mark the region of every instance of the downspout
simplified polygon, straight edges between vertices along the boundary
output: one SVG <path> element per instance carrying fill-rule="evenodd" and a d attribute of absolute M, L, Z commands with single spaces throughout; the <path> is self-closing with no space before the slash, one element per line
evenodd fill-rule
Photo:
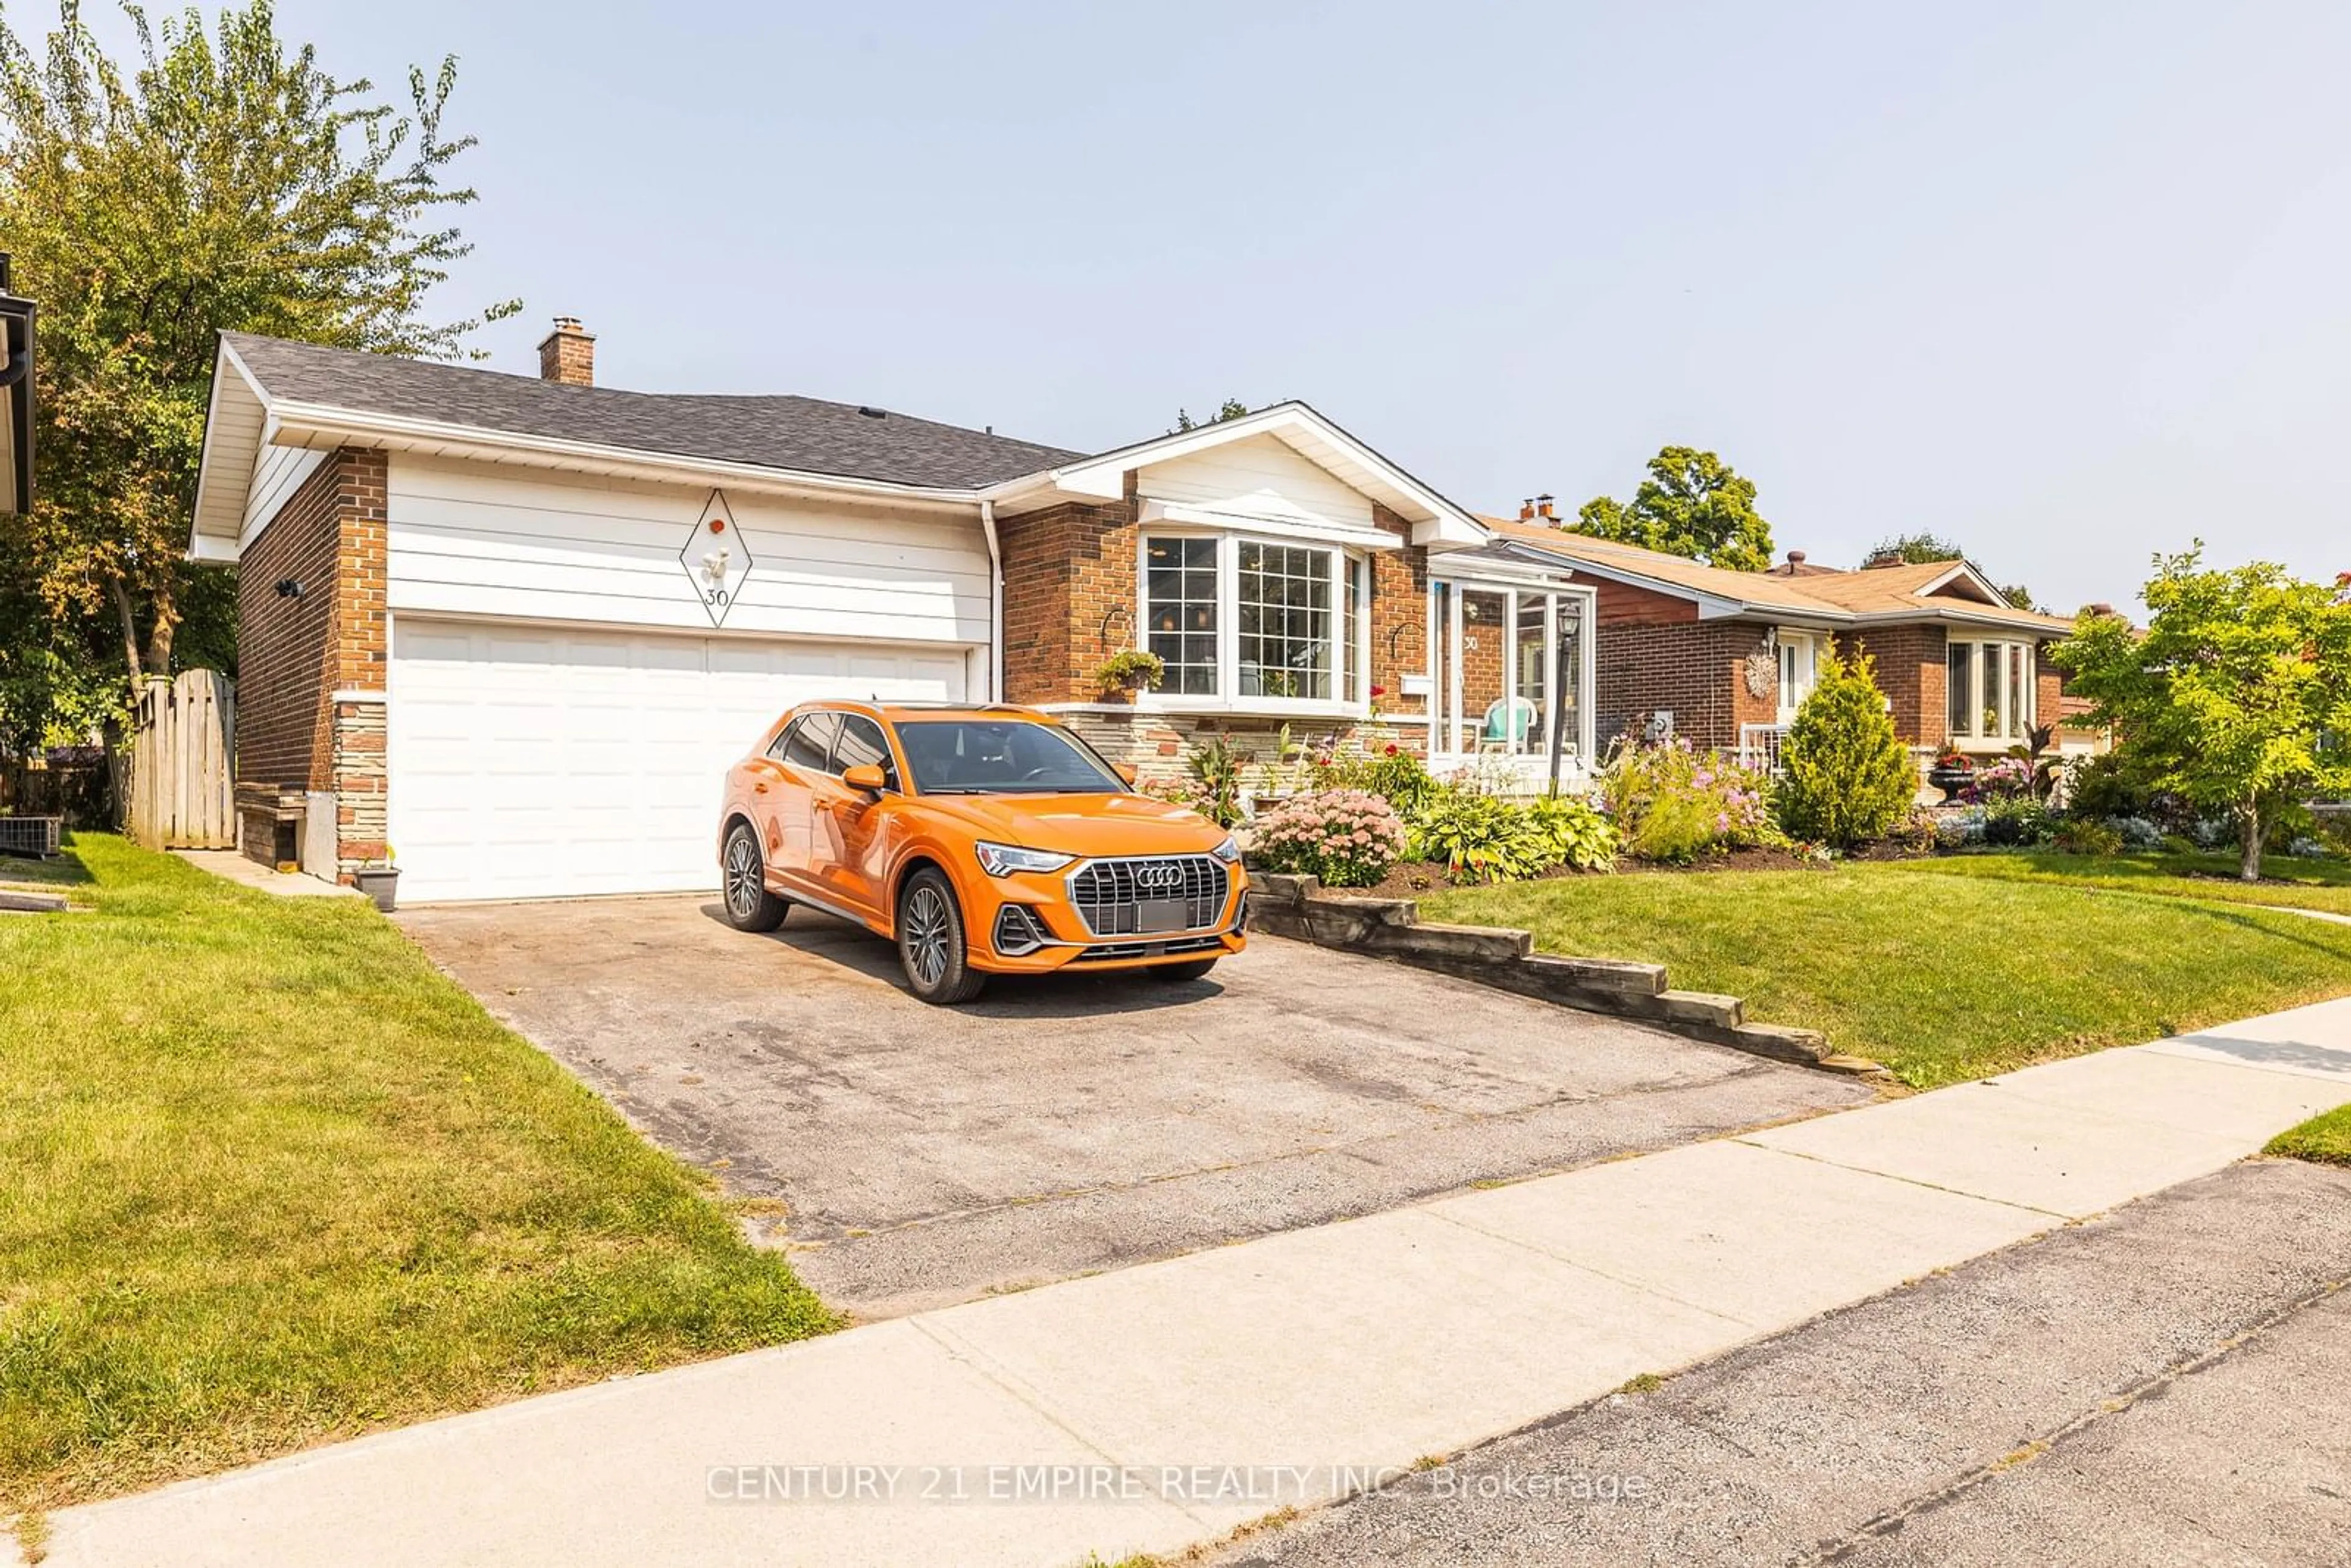
<path fill-rule="evenodd" d="M 1004 702 L 1003 676 L 1004 665 L 1003 583 L 1001 550 L 992 500 L 984 497 L 979 500 L 980 517 L 990 563 L 989 597 L 988 701 Z"/>

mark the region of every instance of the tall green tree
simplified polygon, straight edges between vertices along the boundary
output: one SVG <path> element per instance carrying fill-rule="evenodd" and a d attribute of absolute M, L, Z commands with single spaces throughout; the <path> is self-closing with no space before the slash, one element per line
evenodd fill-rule
<path fill-rule="evenodd" d="M 2242 878 L 2259 880 L 2263 840 L 2284 809 L 2319 792 L 2351 789 L 2351 608 L 2328 586 L 2295 579 L 2281 566 L 2262 562 L 2224 570 L 2202 567 L 2200 540 L 2189 552 L 2155 557 L 2156 574 L 2142 591 L 2151 617 L 2143 636 L 2119 617 L 2083 615 L 2073 636 L 2056 645 L 2053 657 L 2070 677 L 2069 690 L 2095 705 L 2081 724 L 2115 727 L 2122 758 L 2137 776 L 2206 810 L 2226 812 L 2238 829 Z"/>
<path fill-rule="evenodd" d="M 1710 452 L 1669 444 L 1647 464 L 1647 475 L 1628 504 L 1602 495 L 1581 507 L 1577 531 L 1689 558 L 1729 570 L 1761 571 L 1771 566 L 1773 549 L 1770 526 L 1756 509 L 1756 487 Z"/>
<path fill-rule="evenodd" d="M 1920 564 L 1969 559 L 1967 552 L 1955 542 L 1926 530 L 1886 538 L 1874 547 L 1865 559 L 1879 559 L 1889 556 L 1912 564 Z M 2011 607 L 2023 610 L 2036 609 L 2034 598 L 2025 584 L 2000 585 L 1998 591 Z"/>
<path fill-rule="evenodd" d="M 431 320 L 425 297 L 469 248 L 450 219 L 475 193 L 445 183 L 450 163 L 474 143 L 443 131 L 455 62 L 411 71 L 404 113 L 362 79 L 342 81 L 278 37 L 269 0 L 223 8 L 210 31 L 195 9 L 157 23 L 126 4 L 137 55 L 125 65 L 106 55 L 73 0 L 60 0 L 58 25 L 35 47 L 0 21 L 0 234 L 14 255 L 19 288 L 42 305 L 36 509 L 16 522 L 12 553 L 50 623 L 14 632 L 64 656 L 108 658 L 114 676 L 170 673 L 191 603 L 225 607 L 228 598 L 184 560 L 216 331 L 235 329 L 399 354 L 457 358 L 474 329 L 520 308 L 508 300 L 465 319 Z M 201 641 L 217 657 L 226 628 L 204 627 Z M 85 634 L 93 621 L 110 629 L 102 642 Z"/>

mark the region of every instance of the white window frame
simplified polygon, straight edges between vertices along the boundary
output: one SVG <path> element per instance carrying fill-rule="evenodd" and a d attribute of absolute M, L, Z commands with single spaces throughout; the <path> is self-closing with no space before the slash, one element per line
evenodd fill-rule
<path fill-rule="evenodd" d="M 2026 734 L 2037 722 L 2038 643 L 2015 638 L 1947 636 L 1945 658 L 1945 715 L 1948 742 L 2003 749 L 2026 740 Z M 1970 685 L 1969 726 L 1962 730 L 1949 726 L 1950 649 L 1966 648 Z M 1981 688 L 1984 652 L 1988 648 L 1999 648 L 2001 676 L 1996 702 L 1987 705 Z M 1988 706 L 1996 710 L 1997 733 L 1985 733 L 1982 716 Z M 2022 653 L 2022 679 L 2012 684 L 2009 676 L 2019 650 Z M 2012 713 L 2011 695 L 2021 697 L 2022 716 Z"/>
<path fill-rule="evenodd" d="M 1345 632 L 1349 589 L 1371 568 L 1364 553 L 1332 542 L 1281 535 L 1186 525 L 1147 524 L 1136 531 L 1134 647 L 1150 647 L 1149 545 L 1153 539 L 1208 538 L 1217 540 L 1216 656 L 1214 695 L 1139 692 L 1135 706 L 1140 709 L 1184 713 L 1239 713 L 1368 718 L 1372 664 L 1371 597 L 1366 583 L 1353 636 L 1358 689 L 1352 698 L 1345 694 L 1348 662 L 1341 643 Z M 1240 695 L 1239 557 L 1243 544 L 1326 552 L 1331 560 L 1331 684 L 1334 696 L 1327 698 Z"/>
<path fill-rule="evenodd" d="M 1467 729 L 1461 640 L 1464 624 L 1464 592 L 1499 593 L 1505 597 L 1504 632 L 1508 640 L 1502 663 L 1507 697 L 1524 695 L 1519 689 L 1515 640 L 1521 596 L 1545 597 L 1545 652 L 1542 690 L 1531 695 L 1546 726 L 1550 720 L 1549 694 L 1558 679 L 1559 612 L 1562 600 L 1582 599 L 1580 627 L 1583 646 L 1576 695 L 1575 764 L 1586 769 L 1595 767 L 1597 590 L 1589 586 L 1432 572 L 1426 597 L 1429 749 L 1431 756 L 1447 762 L 1466 761 L 1478 753 L 1460 749 Z M 1514 761 L 1549 763 L 1548 744 L 1539 752 L 1512 754 Z M 1445 588 L 1446 614 L 1438 617 L 1439 585 Z M 1447 689 L 1440 692 L 1436 682 L 1441 663 Z"/>

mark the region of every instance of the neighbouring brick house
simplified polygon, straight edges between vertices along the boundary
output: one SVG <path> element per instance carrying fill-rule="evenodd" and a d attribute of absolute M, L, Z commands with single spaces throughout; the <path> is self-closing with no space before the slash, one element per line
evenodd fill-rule
<path fill-rule="evenodd" d="M 592 337 L 559 319 L 535 378 L 227 334 L 218 354 L 191 550 L 199 559 L 240 561 L 239 810 L 246 852 L 341 879 L 389 854 L 413 901 L 675 890 L 715 886 L 714 803 L 725 768 L 778 711 L 819 695 L 1031 704 L 1061 715 L 1113 758 L 1171 778 L 1194 743 L 1221 732 L 1262 755 L 1284 725 L 1297 737 L 1405 747 L 1442 765 L 1478 757 L 1528 774 L 1589 761 L 1595 740 L 1595 584 L 1575 567 L 1530 555 L 1308 406 L 1297 402 L 1091 455 L 813 398 L 647 394 L 594 386 Z M 1110 655 L 1139 646 L 1168 662 L 1159 691 L 1103 691 L 1096 673 Z"/>
<path fill-rule="evenodd" d="M 2059 724 L 2066 713 L 2061 678 L 2046 650 L 2074 629 L 2069 620 L 2011 606 L 1981 571 L 1964 560 L 1917 564 L 1888 559 L 1849 571 L 1810 565 L 1800 551 L 1769 572 L 1739 572 L 1566 530 L 1531 507 L 1516 519 L 1483 518 L 1502 540 L 1597 584 L 1597 720 L 1602 735 L 1672 732 L 1696 744 L 1767 761 L 1813 684 L 1819 655 L 1828 647 L 1870 653 L 1899 735 L 1926 766 L 1946 743 L 1976 754 L 2003 754 L 2037 724 Z M 2093 737 L 2068 733 L 2068 747 L 2087 750 Z"/>

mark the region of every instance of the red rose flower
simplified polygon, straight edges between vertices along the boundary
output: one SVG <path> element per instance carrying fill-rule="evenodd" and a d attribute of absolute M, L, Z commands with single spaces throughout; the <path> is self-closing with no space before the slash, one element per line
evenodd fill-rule
<path fill-rule="evenodd" d="M 1398 755 L 1399 747 L 1395 743 L 1390 743 L 1384 748 L 1385 754 L 1389 756 Z"/>

